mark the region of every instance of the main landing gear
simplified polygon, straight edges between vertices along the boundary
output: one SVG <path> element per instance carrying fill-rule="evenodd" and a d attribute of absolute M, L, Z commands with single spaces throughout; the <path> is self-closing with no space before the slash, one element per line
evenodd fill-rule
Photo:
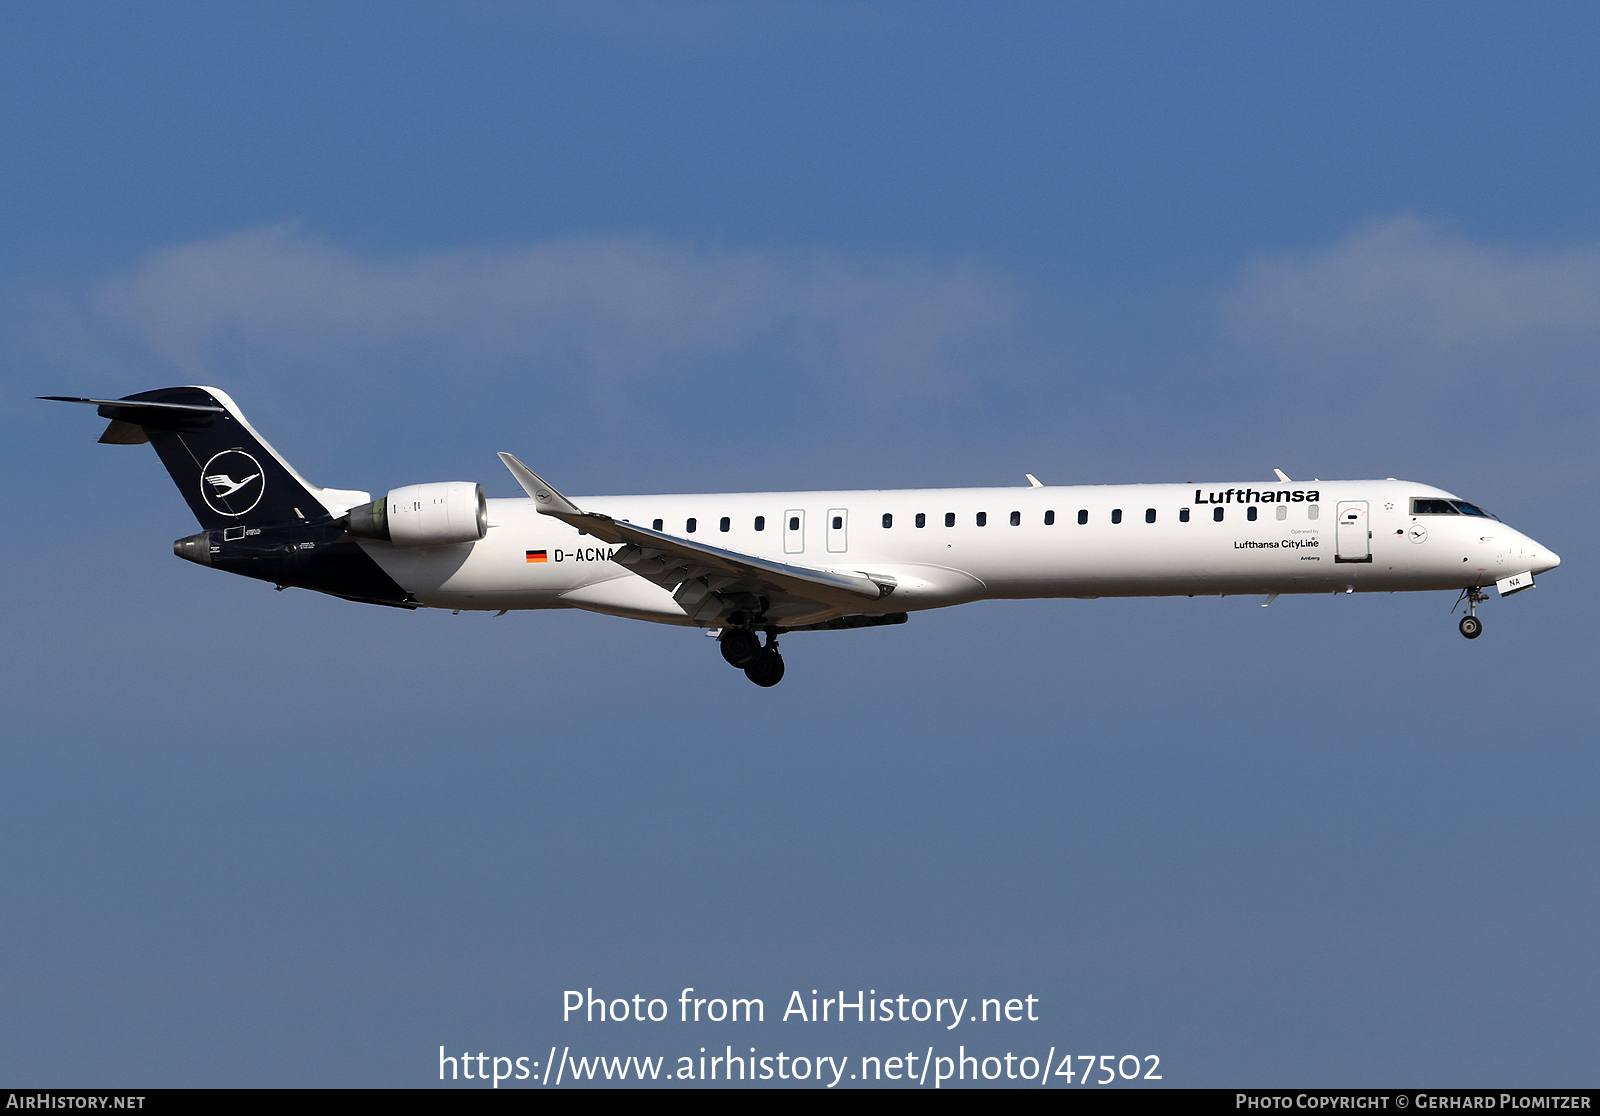
<path fill-rule="evenodd" d="M 1458 625 L 1460 632 L 1466 639 L 1476 639 L 1482 634 L 1483 624 L 1475 615 L 1476 605 L 1487 598 L 1479 587 L 1469 587 L 1463 590 L 1456 603 L 1458 607 L 1465 601 L 1467 612 Z"/>
<path fill-rule="evenodd" d="M 766 628 L 767 641 L 764 647 L 753 628 L 732 627 L 725 629 L 719 640 L 719 647 L 724 658 L 731 666 L 742 669 L 750 681 L 761 687 L 775 686 L 784 676 L 784 662 L 778 650 L 777 629 L 773 627 Z"/>

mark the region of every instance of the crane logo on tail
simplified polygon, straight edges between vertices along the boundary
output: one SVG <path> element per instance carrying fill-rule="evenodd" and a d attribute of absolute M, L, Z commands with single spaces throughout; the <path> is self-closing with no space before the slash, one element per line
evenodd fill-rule
<path fill-rule="evenodd" d="M 229 449 L 216 454 L 206 462 L 201 471 L 201 493 L 207 505 L 221 515 L 235 517 L 245 515 L 258 504 L 264 493 L 263 471 L 258 461 L 251 455 L 241 450 Z"/>

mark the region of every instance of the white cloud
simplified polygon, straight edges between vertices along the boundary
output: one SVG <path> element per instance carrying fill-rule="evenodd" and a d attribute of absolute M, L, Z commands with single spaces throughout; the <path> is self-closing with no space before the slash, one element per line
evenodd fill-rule
<path fill-rule="evenodd" d="M 1591 447 L 1600 427 L 1600 246 L 1581 246 L 1555 250 L 1514 249 L 1470 242 L 1408 217 L 1360 230 L 1325 250 L 1255 262 L 1224 298 L 1224 344 L 1216 370 L 1216 382 L 1234 381 L 1230 396 L 1263 431 L 1274 431 L 1289 448 L 1324 446 L 1324 454 L 1389 472 L 1429 476 L 1439 460 L 1456 459 L 1455 472 L 1487 492 L 1502 492 L 1508 478 L 1535 471 L 1573 485 L 1589 484 L 1597 472 Z"/>
<path fill-rule="evenodd" d="M 752 252 L 707 251 L 647 238 L 570 240 L 514 250 L 453 252 L 394 260 L 363 259 L 282 225 L 153 252 L 133 274 L 103 287 L 93 299 L 92 318 L 150 349 L 188 374 L 205 375 L 238 350 L 325 365 L 348 354 L 403 350 L 435 352 L 456 373 L 508 366 L 563 369 L 612 389 L 626 381 L 682 378 L 703 364 L 748 358 L 875 394 L 917 382 L 936 385 L 961 377 L 957 355 L 967 343 L 1008 321 L 1016 298 L 1005 282 L 973 268 L 843 259 L 783 259 Z"/>
<path fill-rule="evenodd" d="M 1325 251 L 1256 262 L 1227 300 L 1227 318 L 1237 340 L 1313 366 L 1332 360 L 1375 360 L 1385 365 L 1413 361 L 1432 369 L 1479 367 L 1487 355 L 1498 360 L 1514 352 L 1600 349 L 1600 248 L 1521 252 L 1475 244 L 1448 236 L 1422 222 L 1407 217 L 1363 230 Z"/>

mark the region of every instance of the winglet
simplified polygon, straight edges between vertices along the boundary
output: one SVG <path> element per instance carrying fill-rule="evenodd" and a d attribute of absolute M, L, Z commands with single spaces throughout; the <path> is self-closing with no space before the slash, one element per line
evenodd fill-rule
<path fill-rule="evenodd" d="M 1281 482 L 1286 484 L 1293 483 L 1289 477 L 1280 469 L 1275 468 L 1274 471 L 1276 475 Z"/>
<path fill-rule="evenodd" d="M 1031 487 L 1036 488 L 1041 488 L 1045 486 L 1031 473 L 1025 473 L 1025 477 L 1029 482 Z"/>
<path fill-rule="evenodd" d="M 565 497 L 530 470 L 512 454 L 500 452 L 498 456 L 528 495 L 533 498 L 540 513 L 554 515 L 570 515 L 581 516 L 585 514 Z"/>

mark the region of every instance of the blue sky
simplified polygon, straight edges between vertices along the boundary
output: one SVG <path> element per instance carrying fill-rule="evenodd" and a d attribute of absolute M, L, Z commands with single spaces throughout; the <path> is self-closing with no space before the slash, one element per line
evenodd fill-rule
<path fill-rule="evenodd" d="M 1597 1027 L 1594 606 L 1580 585 L 1592 552 L 1600 287 L 1593 13 L 1574 7 L 1283 5 L 282 5 L 261 16 L 208 6 L 9 6 L 0 16 L 0 346 L 7 385 L 4 701 L 0 1077 L 49 1084 L 429 1084 L 438 1045 L 543 1056 L 550 1046 L 675 1055 L 715 1041 L 860 1053 L 948 1042 L 910 1023 L 890 1033 L 562 1025 L 560 991 L 575 986 L 672 997 L 685 985 L 782 1002 L 796 987 L 1041 997 L 1042 1022 L 970 1039 L 997 1053 L 1049 1045 L 1162 1056 L 1167 1084 L 1590 1084 Z M 492 454 L 509 449 L 569 493 L 1013 484 L 1322 476 L 1410 476 L 1481 502 L 1564 556 L 1537 591 L 1487 606 L 1482 640 L 1459 638 L 1445 596 L 1004 603 L 920 616 L 901 629 L 791 636 L 784 685 L 758 693 L 696 635 L 585 615 L 396 614 L 225 577 L 170 557 L 190 517 L 148 450 L 96 446 L 92 417 L 31 396 L 128 392 L 186 382 L 218 384 L 313 482 L 371 489 L 456 478 L 519 494 Z"/>

